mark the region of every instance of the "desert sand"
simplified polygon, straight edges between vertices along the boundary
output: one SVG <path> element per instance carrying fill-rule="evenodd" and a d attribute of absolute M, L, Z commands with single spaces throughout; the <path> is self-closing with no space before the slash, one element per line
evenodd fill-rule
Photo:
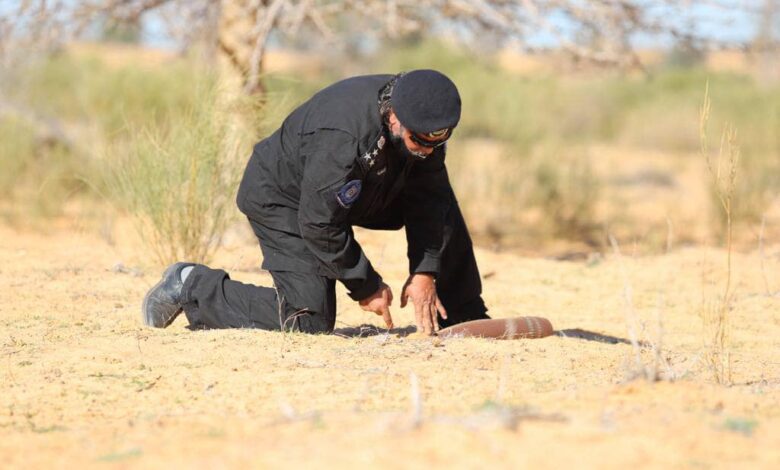
<path fill-rule="evenodd" d="M 660 256 L 632 256 L 630 247 L 622 247 L 623 254 L 593 255 L 587 261 L 569 262 L 477 249 L 486 300 L 494 317 L 533 315 L 549 318 L 558 334 L 544 339 L 508 341 L 458 338 L 444 340 L 407 337 L 413 324 L 411 307 L 392 309 L 397 329 L 389 332 L 381 328 L 381 318 L 362 312 L 340 286 L 337 333 L 323 336 L 246 330 L 189 331 L 183 315 L 164 331 L 141 326 L 140 305 L 144 292 L 158 280 L 161 267 L 148 265 L 130 231 L 120 227 L 115 237 L 98 236 L 96 230 L 52 228 L 47 234 L 0 226 L 0 461 L 2 468 L 81 467 L 162 468 L 264 467 L 423 468 L 438 467 L 479 468 L 780 468 L 780 246 L 766 245 L 762 252 L 734 253 L 732 275 L 735 295 L 729 317 L 731 328 L 726 348 L 732 363 L 731 384 L 717 384 L 706 362 L 706 336 L 701 315 L 703 304 L 716 300 L 726 276 L 726 252 L 721 249 L 680 247 Z M 271 277 L 259 270 L 260 252 L 251 236 L 239 224 L 211 264 L 227 269 L 235 280 L 269 285 Z M 358 232 L 359 241 L 398 296 L 407 271 L 403 233 Z M 644 379 L 647 369 L 657 370 L 658 381 Z"/>

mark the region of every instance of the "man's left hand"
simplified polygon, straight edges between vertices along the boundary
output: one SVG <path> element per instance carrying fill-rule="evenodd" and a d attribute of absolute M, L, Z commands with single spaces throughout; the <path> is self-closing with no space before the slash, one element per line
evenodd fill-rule
<path fill-rule="evenodd" d="M 447 319 L 447 313 L 438 297 L 433 275 L 425 273 L 417 273 L 411 275 L 407 280 L 402 289 L 401 300 L 401 308 L 405 307 L 410 298 L 415 308 L 415 320 L 418 332 L 422 332 L 426 335 L 430 335 L 439 330 L 437 311 L 443 318 Z"/>

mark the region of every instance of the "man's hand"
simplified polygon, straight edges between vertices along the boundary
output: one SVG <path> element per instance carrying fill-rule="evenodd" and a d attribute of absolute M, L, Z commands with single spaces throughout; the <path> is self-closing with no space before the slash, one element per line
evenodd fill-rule
<path fill-rule="evenodd" d="M 447 313 L 438 297 L 433 275 L 422 273 L 411 274 L 402 288 L 401 303 L 401 309 L 406 306 L 408 299 L 411 299 L 415 308 L 415 321 L 417 326 L 418 332 L 422 332 L 426 335 L 430 335 L 439 330 L 437 315 L 437 310 L 443 318 L 447 319 Z"/>
<path fill-rule="evenodd" d="M 358 302 L 363 310 L 375 313 L 382 316 L 388 329 L 393 329 L 393 323 L 389 308 L 392 304 L 393 296 L 391 289 L 387 284 L 381 283 L 379 288 L 374 294 Z"/>

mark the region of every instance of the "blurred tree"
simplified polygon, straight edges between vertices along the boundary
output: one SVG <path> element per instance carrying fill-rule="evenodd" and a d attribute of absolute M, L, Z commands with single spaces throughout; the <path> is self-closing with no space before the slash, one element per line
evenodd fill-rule
<path fill-rule="evenodd" d="M 140 18 L 136 18 L 136 19 L 126 22 L 105 21 L 102 26 L 100 36 L 103 41 L 135 44 L 141 42 L 141 30 L 142 32 Z"/>
<path fill-rule="evenodd" d="M 154 11 L 164 19 L 172 36 L 185 49 L 199 43 L 224 56 L 243 79 L 243 88 L 248 94 L 261 91 L 259 76 L 269 41 L 306 38 L 311 42 L 332 46 L 341 44 L 343 38 L 395 39 L 445 33 L 467 47 L 499 47 L 509 44 L 531 51 L 541 48 L 558 48 L 581 61 L 621 67 L 634 67 L 641 64 L 634 50 L 635 38 L 652 35 L 674 38 L 702 49 L 716 45 L 730 45 L 719 39 L 717 32 L 696 32 L 697 16 L 714 11 L 727 18 L 736 9 L 759 15 L 761 7 L 751 10 L 740 0 L 464 0 L 37 0 L 19 0 L 17 6 L 0 8 L 0 53 L 6 61 L 13 52 L 47 49 L 76 37 L 99 18 L 108 18 L 117 24 L 131 24 L 145 14 Z"/>
<path fill-rule="evenodd" d="M 705 62 L 706 58 L 705 52 L 694 44 L 687 38 L 683 38 L 676 42 L 666 55 L 665 60 L 665 65 L 677 68 L 689 68 L 699 66 Z"/>
<path fill-rule="evenodd" d="M 761 13 L 758 18 L 758 23 L 757 33 L 753 42 L 753 48 L 760 50 L 770 48 L 776 44 L 777 35 L 780 34 L 780 17 L 777 15 L 780 14 L 780 1 L 776 0 L 765 0 Z"/>

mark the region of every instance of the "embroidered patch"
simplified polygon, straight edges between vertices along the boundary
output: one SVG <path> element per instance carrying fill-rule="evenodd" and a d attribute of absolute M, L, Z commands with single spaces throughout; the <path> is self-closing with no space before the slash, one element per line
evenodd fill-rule
<path fill-rule="evenodd" d="M 362 182 L 359 180 L 353 180 L 348 182 L 336 192 L 336 200 L 344 209 L 349 209 L 359 196 L 362 188 Z"/>

